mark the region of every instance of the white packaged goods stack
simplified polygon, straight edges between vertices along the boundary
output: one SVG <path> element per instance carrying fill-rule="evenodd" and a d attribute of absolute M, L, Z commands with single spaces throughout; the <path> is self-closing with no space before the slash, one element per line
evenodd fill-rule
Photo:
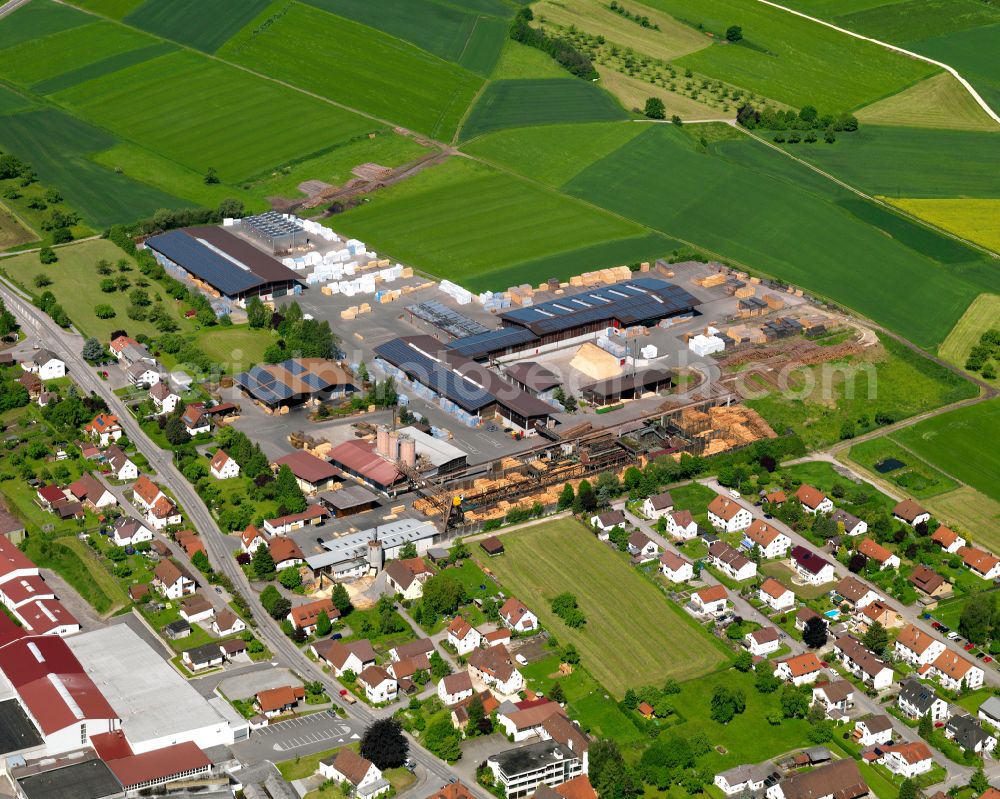
<path fill-rule="evenodd" d="M 700 334 L 691 338 L 688 343 L 689 349 L 699 356 L 706 356 L 716 352 L 722 352 L 725 348 L 725 344 L 723 340 L 715 335 L 709 336 Z"/>
<path fill-rule="evenodd" d="M 327 287 L 329 290 L 330 294 L 337 294 L 341 293 L 339 283 L 335 282 L 332 282 L 327 285 Z"/>
<path fill-rule="evenodd" d="M 307 265 L 315 265 L 321 263 L 323 257 L 317 252 L 313 251 L 313 252 L 306 253 L 304 257 Z"/>
<path fill-rule="evenodd" d="M 230 227 L 235 225 L 236 220 L 232 218 L 223 218 L 223 227 Z"/>
<path fill-rule="evenodd" d="M 366 250 L 365 244 L 359 240 L 353 239 L 349 239 L 345 245 L 351 255 L 363 255 Z"/>
<path fill-rule="evenodd" d="M 282 264 L 289 268 L 294 268 L 294 258 L 287 257 L 282 259 Z"/>
<path fill-rule="evenodd" d="M 640 353 L 644 359 L 653 359 L 657 357 L 658 351 L 657 347 L 654 345 L 647 345 L 641 348 Z"/>

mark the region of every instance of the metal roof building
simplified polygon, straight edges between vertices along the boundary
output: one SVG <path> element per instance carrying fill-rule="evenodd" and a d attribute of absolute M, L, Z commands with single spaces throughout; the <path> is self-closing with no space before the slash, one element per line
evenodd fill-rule
<path fill-rule="evenodd" d="M 298 275 L 267 254 L 262 252 L 249 243 L 220 228 L 208 226 L 169 231 L 147 239 L 145 245 L 157 255 L 161 263 L 178 267 L 227 298 L 243 303 L 248 297 L 257 296 L 268 299 L 296 291 L 302 282 Z"/>
<path fill-rule="evenodd" d="M 258 365 L 234 377 L 234 382 L 254 399 L 271 408 L 298 403 L 315 396 L 324 399 L 348 394 L 355 389 L 348 373 L 334 362 L 318 358 L 294 358 L 275 364 Z"/>
<path fill-rule="evenodd" d="M 306 557 L 306 563 L 313 571 L 345 576 L 368 566 L 369 542 L 378 541 L 386 559 L 398 557 L 399 551 L 408 543 L 418 544 L 418 552 L 427 550 L 438 535 L 438 530 L 432 523 L 411 518 L 405 518 L 326 541 L 322 545 L 328 552 Z"/>
<path fill-rule="evenodd" d="M 446 346 L 448 350 L 476 360 L 509 354 L 595 332 L 607 327 L 625 327 L 654 324 L 662 319 L 691 313 L 700 301 L 680 286 L 658 278 L 642 277 L 504 312 L 500 316 L 503 328 L 455 340 Z"/>

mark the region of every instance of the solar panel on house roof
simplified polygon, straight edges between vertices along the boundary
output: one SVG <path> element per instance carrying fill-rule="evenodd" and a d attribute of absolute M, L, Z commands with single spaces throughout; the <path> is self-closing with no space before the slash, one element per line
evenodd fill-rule
<path fill-rule="evenodd" d="M 290 359 L 282 364 L 292 375 L 297 375 L 307 370 L 302 364 L 292 359 Z"/>
<path fill-rule="evenodd" d="M 317 390 L 321 390 L 329 384 L 317 375 L 310 373 L 301 378 L 311 388 Z"/>

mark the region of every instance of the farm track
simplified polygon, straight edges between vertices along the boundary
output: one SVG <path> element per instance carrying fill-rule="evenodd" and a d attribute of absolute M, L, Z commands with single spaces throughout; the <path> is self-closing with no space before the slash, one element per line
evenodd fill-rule
<path fill-rule="evenodd" d="M 933 65 L 945 70 L 958 80 L 961 85 L 966 89 L 981 108 L 996 122 L 1000 125 L 1000 116 L 980 95 L 975 89 L 956 69 L 945 63 L 895 45 L 870 37 L 858 33 L 805 13 L 792 9 L 770 0 L 756 0 L 763 4 L 790 13 L 858 39 L 876 44 L 884 48 Z"/>

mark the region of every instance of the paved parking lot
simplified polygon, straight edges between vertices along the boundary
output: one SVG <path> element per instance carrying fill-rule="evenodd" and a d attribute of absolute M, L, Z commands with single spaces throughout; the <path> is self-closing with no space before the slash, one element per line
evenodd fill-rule
<path fill-rule="evenodd" d="M 231 747 L 235 754 L 244 762 L 268 759 L 275 761 L 284 760 L 290 757 L 318 752 L 360 740 L 365 725 L 350 719 L 342 719 L 330 710 L 280 722 L 252 732 L 249 740 Z"/>
<path fill-rule="evenodd" d="M 234 699 L 243 699 L 254 696 L 258 692 L 284 686 L 296 686 L 301 684 L 301 680 L 294 676 L 288 668 L 268 668 L 237 675 L 224 679 L 219 685 L 219 689 L 227 696 Z"/>

